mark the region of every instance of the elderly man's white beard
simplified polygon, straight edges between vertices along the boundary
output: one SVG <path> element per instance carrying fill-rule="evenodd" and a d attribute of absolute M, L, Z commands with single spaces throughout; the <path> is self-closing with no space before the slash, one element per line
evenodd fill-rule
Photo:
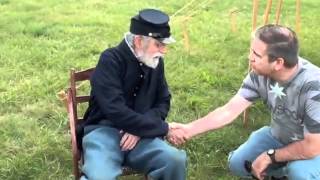
<path fill-rule="evenodd" d="M 158 52 L 152 55 L 146 54 L 148 53 L 138 52 L 138 56 L 137 57 L 139 61 L 143 63 L 147 66 L 154 69 L 158 66 L 159 60 L 161 58 L 164 56 L 162 53 Z"/>

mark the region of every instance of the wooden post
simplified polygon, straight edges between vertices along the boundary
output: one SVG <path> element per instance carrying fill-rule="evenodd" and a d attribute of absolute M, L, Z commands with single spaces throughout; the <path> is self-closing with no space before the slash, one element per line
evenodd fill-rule
<path fill-rule="evenodd" d="M 258 7 L 259 0 L 253 0 L 253 4 L 252 19 L 252 31 L 253 33 L 256 29 L 257 23 Z M 250 110 L 246 109 L 243 113 L 243 123 L 245 127 L 247 127 L 248 121 L 248 111 Z M 248 71 L 249 73 L 251 69 L 249 59 L 248 62 Z"/>
<path fill-rule="evenodd" d="M 187 28 L 187 24 L 189 19 L 189 17 L 186 18 L 182 21 L 183 33 L 184 46 L 187 51 L 189 52 L 190 50 L 190 45 L 188 32 Z"/>
<path fill-rule="evenodd" d="M 272 0 L 268 0 L 265 11 L 264 16 L 264 23 L 263 21 L 264 25 L 268 23 L 268 22 L 270 11 L 272 4 Z"/>
<path fill-rule="evenodd" d="M 252 30 L 253 32 L 256 28 L 257 22 L 258 8 L 258 4 L 259 0 L 253 0 L 253 4 L 252 19 Z"/>
<path fill-rule="evenodd" d="M 66 95 L 66 92 L 63 90 L 61 90 L 61 91 L 57 93 L 57 95 L 60 101 L 63 103 L 67 110 L 68 110 L 67 93 Z"/>
<path fill-rule="evenodd" d="M 229 15 L 230 15 L 231 28 L 232 32 L 236 32 L 237 30 L 237 21 L 236 23 L 237 19 L 236 20 L 237 16 L 238 10 L 239 9 L 235 8 L 231 10 Z"/>
<path fill-rule="evenodd" d="M 300 32 L 300 28 L 301 28 L 300 24 L 301 16 L 300 17 L 301 9 L 301 0 L 296 0 L 296 25 L 295 30 L 298 35 Z"/>
<path fill-rule="evenodd" d="M 279 24 L 280 15 L 282 6 L 283 0 L 279 0 L 277 6 L 276 15 L 276 19 L 275 24 Z"/>

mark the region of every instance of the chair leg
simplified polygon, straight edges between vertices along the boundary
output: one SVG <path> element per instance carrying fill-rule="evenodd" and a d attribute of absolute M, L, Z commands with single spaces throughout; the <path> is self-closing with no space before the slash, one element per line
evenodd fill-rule
<path fill-rule="evenodd" d="M 73 172 L 75 179 L 75 180 L 79 180 L 80 178 L 79 165 L 77 159 L 74 158 L 73 161 Z"/>

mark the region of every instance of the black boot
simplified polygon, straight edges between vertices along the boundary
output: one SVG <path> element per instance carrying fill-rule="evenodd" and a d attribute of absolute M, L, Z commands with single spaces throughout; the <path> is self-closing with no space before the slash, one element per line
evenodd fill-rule
<path fill-rule="evenodd" d="M 270 180 L 288 180 L 287 177 L 283 176 L 284 177 L 275 177 L 271 176 Z"/>

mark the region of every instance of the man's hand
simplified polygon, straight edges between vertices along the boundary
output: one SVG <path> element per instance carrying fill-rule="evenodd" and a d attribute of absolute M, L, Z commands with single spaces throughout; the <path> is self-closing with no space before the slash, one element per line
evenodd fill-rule
<path fill-rule="evenodd" d="M 173 122 L 174 123 L 169 123 L 169 131 L 167 135 L 167 140 L 171 143 L 175 145 L 180 145 L 184 143 L 190 138 L 188 134 L 188 125 L 184 124 L 177 123 Z"/>
<path fill-rule="evenodd" d="M 121 150 L 124 151 L 132 150 L 140 139 L 140 137 L 127 133 L 125 133 L 122 137 L 120 143 Z"/>
<path fill-rule="evenodd" d="M 253 175 L 259 179 L 259 180 L 263 180 L 266 175 L 266 170 L 269 165 L 272 164 L 272 160 L 270 158 L 267 154 L 268 153 L 264 152 L 258 156 L 252 164 L 252 171 Z"/>

